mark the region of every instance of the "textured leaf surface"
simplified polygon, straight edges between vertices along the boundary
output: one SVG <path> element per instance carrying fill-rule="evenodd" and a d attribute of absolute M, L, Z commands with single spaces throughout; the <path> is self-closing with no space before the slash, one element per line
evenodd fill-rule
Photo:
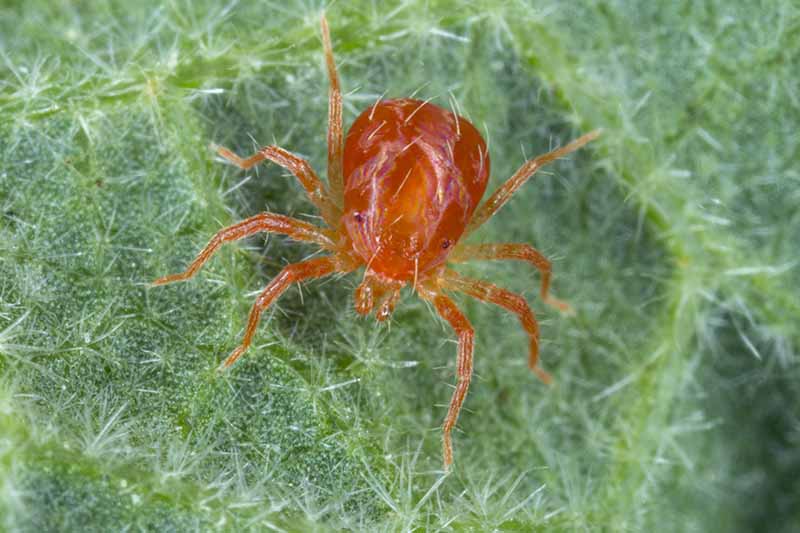
<path fill-rule="evenodd" d="M 326 89 L 318 25 L 322 6 L 202 2 L 8 2 L 0 10 L 0 522 L 6 530 L 231 530 L 684 531 L 797 531 L 800 464 L 799 374 L 800 242 L 800 96 L 796 81 L 800 14 L 791 4 L 590 2 L 578 7 L 555 2 L 336 3 L 328 12 L 345 95 L 346 123 L 381 95 L 416 97 L 458 107 L 489 139 L 495 187 L 527 158 L 597 127 L 606 130 L 600 141 L 541 173 L 473 240 L 532 242 L 555 261 L 555 294 L 571 302 L 577 315 L 565 318 L 536 301 L 538 277 L 522 264 L 470 264 L 462 270 L 524 293 L 541 321 L 543 365 L 556 377 L 553 388 L 538 383 L 526 368 L 524 335 L 511 315 L 459 298 L 476 329 L 476 375 L 455 435 L 455 469 L 442 477 L 439 424 L 445 413 L 454 373 L 454 336 L 409 290 L 389 327 L 356 318 L 349 298 L 358 276 L 315 282 L 290 290 L 264 319 L 254 349 L 226 374 L 215 373 L 217 364 L 238 342 L 254 293 L 286 263 L 304 258 L 314 250 L 270 236 L 225 247 L 191 282 L 150 289 L 151 279 L 182 269 L 217 228 L 264 209 L 316 220 L 297 183 L 272 165 L 243 174 L 213 159 L 206 145 L 219 142 L 245 154 L 274 141 L 325 169 Z"/>

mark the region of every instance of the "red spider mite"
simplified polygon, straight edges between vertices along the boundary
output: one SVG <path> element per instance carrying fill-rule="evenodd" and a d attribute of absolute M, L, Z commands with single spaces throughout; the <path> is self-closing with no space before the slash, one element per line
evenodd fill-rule
<path fill-rule="evenodd" d="M 278 146 L 266 146 L 245 160 L 223 147 L 213 147 L 219 155 L 244 170 L 268 159 L 296 175 L 327 227 L 320 227 L 279 214 L 261 213 L 219 231 L 184 272 L 159 278 L 153 284 L 160 285 L 191 278 L 222 244 L 260 232 L 273 232 L 318 245 L 330 254 L 288 265 L 266 286 L 253 305 L 242 342 L 219 367 L 229 368 L 250 346 L 262 313 L 293 283 L 365 267 L 363 279 L 354 292 L 355 308 L 363 316 L 375 311 L 377 321 L 384 321 L 392 314 L 402 287 L 411 283 L 418 295 L 429 302 L 458 335 L 457 382 L 443 426 L 443 452 L 445 469 L 452 463 L 451 433 L 468 389 L 473 367 L 474 332 L 470 323 L 446 292 L 455 290 L 499 306 L 516 315 L 529 337 L 528 367 L 546 384 L 552 380 L 538 365 L 539 328 L 533 312 L 523 297 L 485 281 L 464 277 L 446 266 L 471 260 L 518 260 L 530 263 L 541 273 L 541 297 L 545 302 L 565 312 L 570 306 L 548 295 L 551 271 L 551 262 L 529 244 L 463 244 L 459 242 L 493 216 L 539 168 L 585 145 L 599 135 L 599 131 L 591 132 L 558 149 L 528 161 L 479 207 L 490 175 L 489 155 L 483 138 L 468 120 L 433 104 L 409 98 L 380 100 L 359 115 L 343 139 L 341 92 L 325 15 L 321 19 L 323 44 L 329 80 L 328 185 L 321 181 L 308 162 Z"/>

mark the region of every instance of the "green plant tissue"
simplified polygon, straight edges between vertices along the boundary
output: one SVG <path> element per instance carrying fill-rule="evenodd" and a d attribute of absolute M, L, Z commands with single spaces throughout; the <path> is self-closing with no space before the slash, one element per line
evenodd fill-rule
<path fill-rule="evenodd" d="M 659 531 L 800 531 L 800 328 L 800 87 L 800 11 L 794 2 L 479 1 L 387 2 L 141 1 L 60 2 L 11 0 L 0 5 L 0 531 Z M 185 283 L 151 288 L 153 278 L 183 270 L 216 230 L 265 209 L 319 222 L 296 179 L 272 164 L 242 172 L 214 157 L 208 146 L 215 142 L 245 156 L 273 142 L 307 158 L 323 177 L 326 161 L 327 87 L 318 22 L 325 7 L 342 82 L 346 125 L 379 97 L 414 97 L 457 108 L 485 134 L 492 159 L 491 191 L 526 159 L 600 127 L 600 139 L 541 171 L 471 241 L 532 243 L 554 261 L 554 293 L 572 304 L 575 316 L 563 316 L 538 299 L 539 275 L 524 263 L 470 263 L 457 268 L 525 295 L 540 321 L 542 366 L 554 375 L 554 386 L 540 384 L 526 367 L 526 336 L 513 315 L 457 296 L 476 331 L 475 375 L 454 436 L 455 465 L 447 475 L 442 470 L 441 427 L 455 380 L 455 335 L 409 288 L 388 325 L 358 318 L 351 301 L 359 274 L 309 282 L 289 290 L 264 316 L 252 349 L 228 372 L 215 369 L 240 340 L 249 308 L 261 287 L 285 265 L 315 253 L 314 247 L 264 235 L 224 246 L 194 279 Z"/>

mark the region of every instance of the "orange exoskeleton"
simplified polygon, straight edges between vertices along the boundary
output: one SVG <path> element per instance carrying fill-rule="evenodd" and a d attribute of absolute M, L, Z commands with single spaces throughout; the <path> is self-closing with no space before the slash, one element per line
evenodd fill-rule
<path fill-rule="evenodd" d="M 262 313 L 292 284 L 338 272 L 347 273 L 365 266 L 363 279 L 355 291 L 355 308 L 364 316 L 375 310 L 377 320 L 384 321 L 391 315 L 403 286 L 411 284 L 422 298 L 429 302 L 458 335 L 457 382 L 443 426 L 443 453 L 445 469 L 452 463 L 451 434 L 471 380 L 474 328 L 446 292 L 457 290 L 515 313 L 529 337 L 528 365 L 544 383 L 551 379 L 538 365 L 539 328 L 533 313 L 523 297 L 485 281 L 468 278 L 448 268 L 447 264 L 476 260 L 517 260 L 531 263 L 541 274 L 541 299 L 563 311 L 569 306 L 549 296 L 551 262 L 530 245 L 513 243 L 468 245 L 460 241 L 494 215 L 539 168 L 585 145 L 599 135 L 599 130 L 582 136 L 564 146 L 526 162 L 481 205 L 491 170 L 487 146 L 475 127 L 464 118 L 431 103 L 408 98 L 378 101 L 359 115 L 344 138 L 342 120 L 342 98 L 327 23 L 323 15 L 322 37 L 329 80 L 328 181 L 323 183 L 307 161 L 277 146 L 266 146 L 245 160 L 223 147 L 215 147 L 217 154 L 244 170 L 268 159 L 295 175 L 322 216 L 325 228 L 275 213 L 262 213 L 219 231 L 184 272 L 157 279 L 155 285 L 190 279 L 222 244 L 259 232 L 274 232 L 318 245 L 329 254 L 286 266 L 262 291 L 252 308 L 242 342 L 221 365 L 230 367 L 250 346 Z"/>

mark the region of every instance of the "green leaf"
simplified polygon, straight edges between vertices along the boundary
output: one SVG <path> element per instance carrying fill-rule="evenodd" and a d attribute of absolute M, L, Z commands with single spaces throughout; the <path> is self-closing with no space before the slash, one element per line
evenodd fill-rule
<path fill-rule="evenodd" d="M 605 131 L 598 141 L 543 170 L 472 240 L 530 242 L 554 261 L 554 292 L 572 304 L 576 316 L 562 316 L 537 299 L 539 278 L 524 264 L 474 263 L 463 270 L 521 293 L 532 303 L 540 322 L 542 364 L 556 379 L 552 388 L 537 382 L 526 367 L 526 337 L 512 315 L 459 297 L 476 331 L 475 376 L 454 436 L 455 466 L 448 476 L 441 471 L 440 429 L 456 373 L 454 335 L 409 289 L 389 326 L 357 318 L 350 299 L 359 275 L 333 278 L 289 290 L 264 316 L 253 347 L 232 369 L 218 374 L 217 365 L 238 343 L 256 292 L 284 265 L 310 255 L 313 248 L 269 236 L 225 246 L 191 282 L 151 288 L 153 278 L 182 270 L 217 229 L 265 209 L 316 220 L 299 184 L 272 164 L 242 173 L 214 158 L 207 145 L 216 142 L 244 155 L 273 142 L 306 157 L 323 176 L 326 161 L 327 85 L 319 36 L 320 7 L 303 4 L 102 1 L 67 4 L 32 0 L 0 6 L 0 527 L 10 530 L 150 530 L 583 531 L 793 531 L 799 528 L 800 423 L 793 407 L 798 403 L 800 176 L 795 163 L 800 145 L 800 101 L 796 81 L 800 14 L 791 4 L 691 3 L 430 2 L 333 4 L 327 12 L 343 86 L 346 124 L 379 97 L 415 96 L 460 109 L 489 139 L 494 188 L 526 159 L 598 127 Z"/>

